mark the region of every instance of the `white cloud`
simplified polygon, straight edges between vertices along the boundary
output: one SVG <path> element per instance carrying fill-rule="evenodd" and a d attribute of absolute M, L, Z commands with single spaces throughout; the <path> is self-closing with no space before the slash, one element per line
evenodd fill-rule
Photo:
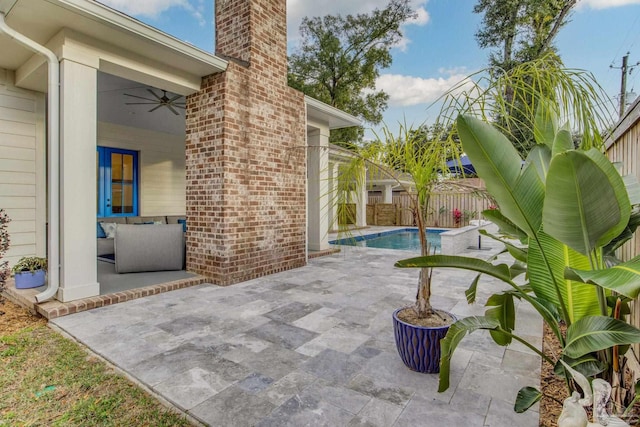
<path fill-rule="evenodd" d="M 393 74 L 383 74 L 376 80 L 376 89 L 383 90 L 390 96 L 389 103 L 390 106 L 409 106 L 421 104 L 428 104 L 436 100 L 447 91 L 462 83 L 466 78 L 467 74 L 448 74 L 447 77 L 429 78 L 425 78 Z M 460 88 L 461 91 L 467 85 L 463 85 Z"/>
<path fill-rule="evenodd" d="M 629 5 L 640 4 L 640 0 L 579 0 L 577 7 L 578 8 L 588 7 L 594 9 L 602 9 Z"/>
<path fill-rule="evenodd" d="M 202 14 L 203 6 L 202 0 L 198 0 L 195 6 L 192 1 L 186 0 L 100 0 L 101 3 L 120 11 L 128 15 L 135 16 L 141 16 L 156 19 L 163 13 L 170 9 L 175 7 L 184 9 L 192 15 L 198 22 L 202 26 L 206 24 L 206 21 Z"/>
<path fill-rule="evenodd" d="M 339 14 L 344 16 L 350 14 L 369 13 L 375 9 L 382 9 L 388 5 L 389 0 L 317 0 L 313 1 L 305 0 L 287 0 L 287 15 L 288 37 L 289 41 L 296 41 L 299 37 L 299 27 L 301 22 L 304 17 L 311 17 L 323 16 L 328 14 L 335 15 Z M 425 7 L 429 0 L 411 0 L 410 2 L 413 8 L 417 13 L 417 17 L 404 25 L 425 25 L 429 22 L 430 17 Z M 401 41 L 399 45 L 407 45 L 410 41 Z"/>
<path fill-rule="evenodd" d="M 407 25 L 414 25 L 423 26 L 427 24 L 430 20 L 430 16 L 426 9 L 423 7 L 419 7 L 416 11 L 416 17 L 408 21 Z"/>

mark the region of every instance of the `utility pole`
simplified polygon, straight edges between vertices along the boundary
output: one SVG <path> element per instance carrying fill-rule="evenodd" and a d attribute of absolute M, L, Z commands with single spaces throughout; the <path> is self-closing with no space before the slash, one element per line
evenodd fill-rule
<path fill-rule="evenodd" d="M 619 113 L 620 119 L 624 114 L 626 106 L 626 102 L 627 94 L 626 90 L 627 80 L 627 74 L 632 71 L 634 67 L 640 65 L 640 61 L 630 67 L 628 65 L 628 59 L 630 52 L 626 52 L 628 53 L 622 58 L 622 65 L 619 69 L 621 70 L 621 83 L 620 96 Z M 610 64 L 610 68 L 618 68 L 611 65 Z"/>
<path fill-rule="evenodd" d="M 622 58 L 622 64 L 621 71 L 622 75 L 621 80 L 620 105 L 619 112 L 620 117 L 624 116 L 624 112 L 626 104 L 626 91 L 627 71 L 627 66 L 628 62 L 629 52 Z"/>

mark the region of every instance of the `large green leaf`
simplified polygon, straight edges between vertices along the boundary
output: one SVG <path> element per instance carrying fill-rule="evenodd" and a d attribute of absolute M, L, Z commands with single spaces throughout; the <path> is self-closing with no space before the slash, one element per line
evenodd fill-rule
<path fill-rule="evenodd" d="M 640 183 L 635 175 L 626 175 L 622 177 L 624 182 L 631 205 L 640 205 Z"/>
<path fill-rule="evenodd" d="M 445 338 L 440 341 L 441 350 L 441 354 L 438 392 L 443 392 L 447 390 L 449 386 L 450 366 L 451 358 L 458 345 L 465 335 L 479 329 L 493 330 L 499 327 L 499 323 L 496 319 L 479 316 L 472 316 L 459 320 L 451 325 Z"/>
<path fill-rule="evenodd" d="M 394 267 L 405 268 L 420 268 L 449 267 L 460 268 L 474 271 L 495 277 L 506 282 L 511 282 L 509 267 L 505 264 L 494 265 L 483 260 L 475 258 L 449 255 L 432 255 L 418 257 L 397 261 Z"/>
<path fill-rule="evenodd" d="M 607 176 L 612 186 L 616 196 L 620 210 L 621 219 L 617 225 L 601 238 L 598 242 L 599 247 L 607 245 L 613 239 L 619 235 L 624 229 L 627 226 L 631 212 L 631 204 L 627 190 L 627 185 L 615 167 L 607 157 L 598 150 L 594 148 L 584 152 L 588 157 L 596 163 Z"/>
<path fill-rule="evenodd" d="M 482 211 L 482 214 L 486 219 L 492 222 L 498 226 L 500 233 L 504 234 L 511 237 L 515 238 L 524 243 L 527 239 L 527 234 L 510 221 L 497 209 L 490 209 Z"/>
<path fill-rule="evenodd" d="M 575 370 L 579 372 L 586 377 L 594 377 L 606 369 L 606 364 L 592 354 L 588 354 L 578 359 L 572 359 L 563 355 L 561 360 Z M 555 374 L 562 378 L 563 377 L 569 378 L 566 373 L 564 365 L 559 359 L 554 367 Z"/>
<path fill-rule="evenodd" d="M 618 345 L 632 344 L 640 342 L 640 330 L 630 325 L 623 321 L 604 316 L 586 316 L 572 324 L 567 328 L 566 341 L 564 349 L 564 354 L 569 357 L 575 359 L 592 352 L 609 348 Z"/>
<path fill-rule="evenodd" d="M 558 128 L 557 119 L 558 116 L 557 109 L 552 102 L 545 98 L 540 100 L 536 109 L 534 123 L 534 137 L 537 144 L 546 145 L 550 150 L 551 148 Z"/>
<path fill-rule="evenodd" d="M 595 315 L 600 313 L 598 303 L 597 291 L 595 287 L 576 281 L 565 279 L 565 268 L 569 266 L 585 270 L 591 268 L 587 257 L 577 252 L 545 233 L 540 231 L 537 240 L 531 239 L 528 255 L 528 270 L 530 283 L 536 295 L 555 304 L 560 312 L 564 320 L 569 324 L 586 315 Z"/>
<path fill-rule="evenodd" d="M 542 145 L 537 145 L 530 151 L 525 161 L 525 165 L 532 164 L 535 168 L 536 171 L 541 181 L 543 182 L 545 181 L 551 159 L 551 151 L 548 146 Z"/>
<path fill-rule="evenodd" d="M 572 136 L 570 131 L 566 129 L 562 129 L 555 135 L 555 139 L 553 145 L 552 155 L 554 156 L 557 154 L 570 150 L 574 148 Z"/>
<path fill-rule="evenodd" d="M 463 149 L 473 164 L 478 174 L 485 182 L 488 191 L 498 203 L 502 214 L 530 236 L 536 233 L 541 223 L 541 210 L 544 197 L 544 185 L 535 170 L 530 164 L 521 172 L 521 158 L 511 142 L 501 133 L 491 125 L 469 116 L 460 115 L 457 120 L 457 127 L 462 143 Z"/>
<path fill-rule="evenodd" d="M 466 299 L 468 304 L 472 304 L 475 302 L 477 293 L 477 288 L 479 280 L 481 276 L 481 274 L 477 274 L 467 290 L 465 292 Z"/>
<path fill-rule="evenodd" d="M 514 411 L 517 413 L 523 413 L 536 403 L 541 399 L 543 395 L 540 391 L 533 387 L 524 387 L 518 392 L 514 406 Z"/>
<path fill-rule="evenodd" d="M 610 268 L 599 270 L 581 270 L 569 268 L 565 271 L 565 276 L 569 279 L 600 286 L 631 298 L 636 298 L 640 293 L 640 256 L 629 261 L 622 263 Z"/>
<path fill-rule="evenodd" d="M 499 242 L 505 246 L 506 251 L 515 259 L 523 263 L 527 263 L 527 248 L 515 245 L 510 241 L 495 235 L 488 233 L 485 229 L 481 229 L 477 231 L 482 235 L 490 238 Z"/>
<path fill-rule="evenodd" d="M 543 221 L 545 232 L 582 254 L 588 254 L 595 248 L 604 245 L 619 234 L 627 224 L 630 211 L 629 201 L 621 178 L 611 163 L 599 154 L 571 150 L 554 156 L 550 165 L 546 183 L 546 195 L 544 200 Z"/>
<path fill-rule="evenodd" d="M 491 307 L 485 311 L 485 317 L 492 318 L 498 320 L 502 329 L 509 332 L 513 331 L 515 327 L 515 313 L 514 298 L 513 293 L 493 294 L 487 301 L 486 306 Z M 511 335 L 498 330 L 491 330 L 490 333 L 497 345 L 504 346 L 511 344 L 512 339 Z"/>
<path fill-rule="evenodd" d="M 443 255 L 430 255 L 432 256 L 417 257 L 396 262 L 395 266 L 403 268 L 426 268 L 445 267 L 460 268 L 486 274 L 501 280 L 508 284 L 518 291 L 518 297 L 527 300 L 540 313 L 543 318 L 554 330 L 559 339 L 561 338 L 557 324 L 557 311 L 553 311 L 549 309 L 548 305 L 554 303 L 544 301 L 544 298 L 537 299 L 527 293 L 529 289 L 521 288 L 511 281 L 510 268 L 505 264 L 494 265 L 481 259 L 457 256 Z M 593 286 L 582 284 L 584 286 L 591 287 Z"/>

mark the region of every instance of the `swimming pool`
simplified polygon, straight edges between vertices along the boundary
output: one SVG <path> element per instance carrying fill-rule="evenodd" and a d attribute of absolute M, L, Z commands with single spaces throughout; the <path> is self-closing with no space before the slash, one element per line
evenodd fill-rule
<path fill-rule="evenodd" d="M 417 229 L 409 228 L 406 229 L 394 230 L 360 236 L 355 236 L 329 242 L 330 244 L 342 245 L 404 250 L 416 251 L 420 251 L 420 243 Z M 436 253 L 440 253 L 441 242 L 440 233 L 447 230 L 436 230 L 428 229 L 426 234 L 433 251 L 435 247 Z"/>

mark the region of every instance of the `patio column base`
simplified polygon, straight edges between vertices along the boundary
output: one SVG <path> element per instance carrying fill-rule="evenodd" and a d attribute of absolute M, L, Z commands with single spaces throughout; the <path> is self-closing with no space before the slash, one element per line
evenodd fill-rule
<path fill-rule="evenodd" d="M 78 286 L 68 287 L 60 287 L 57 295 L 57 299 L 62 302 L 67 302 L 71 301 L 100 295 L 100 286 L 98 282 Z"/>

